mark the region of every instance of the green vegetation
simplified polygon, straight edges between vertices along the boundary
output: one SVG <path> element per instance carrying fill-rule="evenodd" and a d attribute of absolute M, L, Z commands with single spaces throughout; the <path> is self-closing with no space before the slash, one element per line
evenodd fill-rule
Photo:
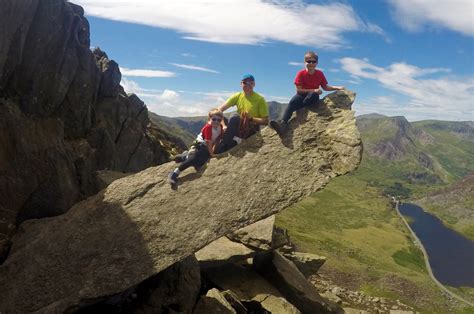
<path fill-rule="evenodd" d="M 407 249 L 405 248 L 394 253 L 392 257 L 397 264 L 411 269 L 416 271 L 427 272 L 426 267 L 423 256 L 423 253 L 413 245 Z"/>
<path fill-rule="evenodd" d="M 315 193 L 310 197 L 277 215 L 277 225 L 288 229 L 291 238 L 300 250 L 327 256 L 328 260 L 324 267 L 339 273 L 345 273 L 357 283 L 363 278 L 365 279 L 358 287 L 371 295 L 399 299 L 423 312 L 439 313 L 448 310 L 443 303 L 443 298 L 440 291 L 427 274 L 421 252 L 414 246 L 408 231 L 386 197 L 382 196 L 379 190 L 358 179 L 355 175 L 336 178 L 322 191 Z M 410 287 L 410 289 L 401 289 L 395 284 L 391 287 L 387 282 L 400 282 L 399 286 Z M 413 295 L 419 295 L 416 302 Z"/>
<path fill-rule="evenodd" d="M 346 273 L 364 291 L 372 295 L 397 299 L 427 313 L 453 312 L 446 304 L 441 292 L 428 275 L 421 251 L 413 245 L 410 234 L 388 201 L 387 195 L 410 199 L 419 198 L 450 185 L 474 170 L 474 143 L 472 123 L 461 124 L 461 128 L 452 123 L 438 122 L 415 123 L 416 129 L 402 117 L 387 118 L 382 116 L 358 119 L 358 125 L 364 145 L 364 152 L 361 164 L 357 171 L 335 179 L 324 189 L 281 213 L 277 217 L 277 224 L 288 229 L 291 237 L 300 250 L 328 256 L 328 260 L 323 268 L 335 274 Z M 467 215 L 458 215 L 460 210 L 446 211 L 445 203 L 436 205 L 439 200 L 432 200 L 428 207 L 446 223 L 456 226 L 464 235 L 474 235 L 473 221 L 466 221 Z M 453 203 L 462 203 L 463 208 L 474 208 L 471 193 L 457 190 L 453 193 Z M 469 299 L 474 299 L 474 295 L 458 290 Z M 460 314 L 467 309 L 459 309 Z M 465 186 L 470 187 L 469 181 Z"/>

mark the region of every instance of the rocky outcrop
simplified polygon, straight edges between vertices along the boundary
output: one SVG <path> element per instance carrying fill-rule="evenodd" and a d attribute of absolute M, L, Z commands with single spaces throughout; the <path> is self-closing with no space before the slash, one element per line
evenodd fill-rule
<path fill-rule="evenodd" d="M 298 125 L 296 119 L 291 122 L 289 131 L 283 139 L 277 136 L 273 130 L 266 128 L 225 154 L 211 160 L 206 169 L 196 174 L 191 169 L 182 174 L 179 187 L 172 191 L 166 181 L 166 175 L 176 166 L 171 163 L 149 168 L 141 172 L 115 181 L 100 193 L 75 205 L 66 213 L 57 217 L 25 221 L 21 226 L 21 231 L 14 238 L 11 253 L 0 269 L 0 310 L 36 311 L 64 311 L 88 299 L 119 293 L 139 283 L 192 254 L 217 238 L 276 213 L 323 187 L 333 177 L 344 174 L 356 168 L 361 160 L 361 144 L 353 112 L 342 108 L 350 107 L 355 96 L 351 91 L 333 93 L 325 97 L 316 113 L 311 112 L 306 123 Z"/>
<path fill-rule="evenodd" d="M 175 146 L 163 130 L 149 123 L 147 107 L 134 95 L 128 96 L 120 85 L 121 76 L 118 65 L 99 49 L 90 51 L 89 27 L 82 8 L 64 0 L 39 1 L 23 0 L 7 0 L 1 2 L 0 19 L 0 238 L 9 238 L 15 231 L 15 226 L 25 220 L 62 214 L 76 202 L 100 191 L 96 179 L 96 171 L 105 169 L 123 172 L 136 172 L 167 161 Z"/>

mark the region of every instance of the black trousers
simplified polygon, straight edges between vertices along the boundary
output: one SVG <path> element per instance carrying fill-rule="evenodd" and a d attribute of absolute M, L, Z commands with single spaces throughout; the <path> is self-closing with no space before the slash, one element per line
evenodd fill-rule
<path fill-rule="evenodd" d="M 218 154 L 222 153 L 230 149 L 238 144 L 237 142 L 233 140 L 234 136 L 241 137 L 239 133 L 240 121 L 240 115 L 237 113 L 232 113 L 227 122 L 227 128 L 220 143 L 216 146 L 215 153 Z M 246 138 L 254 134 L 259 131 L 259 126 L 255 124 L 249 133 Z"/>
<path fill-rule="evenodd" d="M 206 144 L 199 143 L 201 144 L 197 144 L 196 152 L 192 153 L 189 154 L 187 159 L 183 162 L 182 162 L 178 168 L 181 172 L 188 168 L 192 166 L 196 168 L 197 169 L 203 166 L 210 158 L 210 156 L 208 148 Z"/>
<path fill-rule="evenodd" d="M 304 107 L 319 103 L 319 94 L 318 94 L 314 92 L 309 92 L 311 93 L 303 94 L 299 94 L 297 93 L 290 101 L 285 110 L 283 114 L 282 120 L 286 123 L 291 119 L 292 113 Z"/>

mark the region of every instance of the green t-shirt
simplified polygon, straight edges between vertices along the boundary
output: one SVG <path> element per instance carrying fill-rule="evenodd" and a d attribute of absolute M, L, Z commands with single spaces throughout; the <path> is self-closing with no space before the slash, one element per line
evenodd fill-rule
<path fill-rule="evenodd" d="M 239 114 L 243 112 L 247 112 L 251 117 L 261 118 L 269 116 L 268 106 L 265 100 L 262 96 L 255 92 L 254 91 L 251 95 L 247 97 L 244 92 L 240 92 L 231 96 L 226 102 L 232 106 L 237 106 L 237 110 Z"/>

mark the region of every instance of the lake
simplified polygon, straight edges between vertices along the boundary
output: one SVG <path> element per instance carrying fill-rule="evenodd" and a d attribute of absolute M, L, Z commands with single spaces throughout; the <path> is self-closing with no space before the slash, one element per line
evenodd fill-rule
<path fill-rule="evenodd" d="M 400 212 L 405 216 L 411 218 L 412 222 L 408 223 L 421 241 L 427 252 L 433 273 L 440 282 L 446 285 L 456 287 L 465 286 L 474 287 L 474 242 L 451 229 L 447 227 L 435 216 L 426 212 L 419 206 L 412 204 L 401 204 L 399 207 Z"/>

